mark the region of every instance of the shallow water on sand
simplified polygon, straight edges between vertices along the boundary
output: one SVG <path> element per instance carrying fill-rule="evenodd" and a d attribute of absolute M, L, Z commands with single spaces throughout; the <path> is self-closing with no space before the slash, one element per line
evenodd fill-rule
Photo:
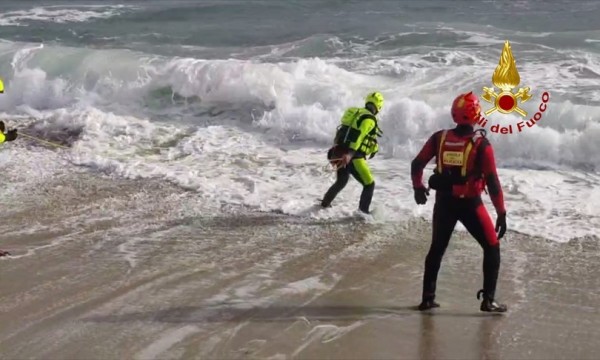
<path fill-rule="evenodd" d="M 4 211 L 0 241 L 14 256 L 0 261 L 0 352 L 3 358 L 81 358 L 92 359 L 123 358 L 156 359 L 309 358 L 472 358 L 597 358 L 600 319 L 596 305 L 600 300 L 597 238 L 562 244 L 510 233 L 504 241 L 498 297 L 509 305 L 509 312 L 502 317 L 480 313 L 475 295 L 481 286 L 481 252 L 474 240 L 461 233 L 455 236 L 447 252 L 440 275 L 438 298 L 443 307 L 425 315 L 412 309 L 419 301 L 423 261 L 429 245 L 430 225 L 419 220 L 386 225 L 352 220 L 329 222 L 266 214 L 230 211 L 206 216 L 193 194 L 162 183 L 113 180 L 81 173 L 75 186 L 60 187 L 60 176 L 33 189 L 23 189 L 34 201 Z M 73 201 L 87 193 L 86 203 Z"/>

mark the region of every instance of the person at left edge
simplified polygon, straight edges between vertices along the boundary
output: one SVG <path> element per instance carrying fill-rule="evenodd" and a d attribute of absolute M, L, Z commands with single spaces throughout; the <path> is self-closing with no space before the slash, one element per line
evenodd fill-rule
<path fill-rule="evenodd" d="M 5 129 L 5 125 L 3 121 L 0 120 L 0 143 L 2 143 L 6 141 L 12 141 L 16 139 L 17 137 L 17 131 L 16 129 L 12 130 L 9 130 L 6 134 L 4 133 Z M 4 93 L 4 85 L 2 80 L 0 78 L 0 93 Z M 2 256 L 6 256 L 10 255 L 10 253 L 6 251 L 0 250 L 0 257 Z"/>
<path fill-rule="evenodd" d="M 6 141 L 14 141 L 17 137 L 17 130 L 15 129 L 10 130 L 5 133 L 5 126 L 4 122 L 0 120 L 0 143 L 4 143 Z M 0 250 L 0 257 L 3 256 L 7 256 L 11 254 L 8 251 Z"/>
<path fill-rule="evenodd" d="M 17 137 L 17 129 L 12 129 L 5 132 L 6 128 L 4 122 L 0 120 L 0 143 L 4 143 L 6 141 L 14 141 Z"/>
<path fill-rule="evenodd" d="M 4 122 L 0 120 L 0 143 L 4 143 L 6 141 L 14 141 L 17 137 L 17 130 L 15 129 L 10 130 L 6 132 L 5 131 L 5 126 Z M 0 94 L 4 94 L 4 83 L 2 79 L 0 79 Z"/>
<path fill-rule="evenodd" d="M 351 174 L 363 187 L 359 203 L 359 211 L 368 214 L 374 191 L 375 181 L 366 160 L 367 155 L 371 159 L 378 151 L 377 137 L 381 136 L 376 116 L 382 109 L 384 100 L 383 95 L 379 92 L 368 93 L 365 99 L 365 104 L 364 108 L 350 107 L 344 112 L 334 140 L 334 146 L 328 150 L 327 158 L 337 169 L 337 180 L 328 190 L 321 201 L 321 207 L 329 207 L 337 195 L 346 185 Z"/>

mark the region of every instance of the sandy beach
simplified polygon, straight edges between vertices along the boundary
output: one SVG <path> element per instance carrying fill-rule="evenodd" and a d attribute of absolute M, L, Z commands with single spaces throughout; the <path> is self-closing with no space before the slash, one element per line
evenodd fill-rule
<path fill-rule="evenodd" d="M 424 314 L 414 310 L 419 301 L 423 261 L 429 245 L 429 224 L 418 219 L 398 224 L 378 224 L 349 219 L 335 222 L 315 221 L 305 218 L 244 212 L 203 215 L 194 195 L 163 183 L 114 180 L 81 172 L 75 186 L 60 186 L 61 178 L 37 188 L 37 199 L 13 212 L 5 207 L 0 245 L 14 255 L 0 261 L 0 358 L 12 359 L 595 359 L 600 349 L 597 304 L 600 299 L 597 238 L 559 244 L 510 232 L 504 241 L 498 297 L 510 306 L 505 316 L 480 313 L 476 293 L 481 286 L 481 252 L 474 240 L 459 232 L 451 242 L 440 273 L 438 297 L 442 308 Z M 87 203 L 74 201 L 87 194 Z"/>
<path fill-rule="evenodd" d="M 0 5 L 0 117 L 7 131 L 18 129 L 18 136 L 0 144 L 0 250 L 12 253 L 0 259 L 0 360 L 247 359 L 600 359 L 600 1 L 472 1 L 465 5 L 449 1 L 165 0 L 1 0 Z M 424 261 L 430 245 L 433 190 L 426 205 L 414 204 L 413 161 L 431 135 L 465 121 L 452 107 L 459 94 L 476 94 L 486 121 L 478 121 L 492 147 L 507 214 L 508 233 L 501 241 L 501 266 L 496 297 L 509 308 L 505 315 L 482 313 L 476 295 L 482 287 L 482 250 L 459 225 L 446 252 L 437 284 L 439 309 L 421 313 L 415 309 L 420 304 Z M 348 109 L 367 107 L 375 91 L 385 99 L 376 112 L 378 149 L 367 160 L 375 182 L 370 221 L 355 215 L 363 186 L 353 178 L 328 209 L 314 209 L 337 177 L 326 156 L 342 121 Z M 489 194 L 482 195 L 493 221 L 497 218 Z M 423 173 L 425 185 L 437 164 L 431 160 Z"/>

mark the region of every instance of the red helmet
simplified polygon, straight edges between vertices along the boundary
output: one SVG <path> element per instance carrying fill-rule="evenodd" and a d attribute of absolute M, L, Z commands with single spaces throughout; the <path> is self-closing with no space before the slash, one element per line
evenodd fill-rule
<path fill-rule="evenodd" d="M 455 123 L 459 125 L 474 125 L 479 118 L 480 113 L 481 109 L 479 103 L 478 97 L 472 92 L 467 93 L 459 95 L 453 102 L 451 110 L 452 117 Z"/>

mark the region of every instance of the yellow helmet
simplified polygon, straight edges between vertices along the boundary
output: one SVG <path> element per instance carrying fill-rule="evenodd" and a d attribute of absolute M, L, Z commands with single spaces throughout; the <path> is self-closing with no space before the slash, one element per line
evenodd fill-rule
<path fill-rule="evenodd" d="M 373 92 L 369 94 L 368 94 L 365 99 L 365 103 L 372 103 L 376 108 L 378 112 L 380 112 L 383 106 L 384 100 L 383 95 L 379 92 Z"/>
<path fill-rule="evenodd" d="M 1 78 L 0 80 L 0 93 L 4 93 L 4 84 Z"/>

